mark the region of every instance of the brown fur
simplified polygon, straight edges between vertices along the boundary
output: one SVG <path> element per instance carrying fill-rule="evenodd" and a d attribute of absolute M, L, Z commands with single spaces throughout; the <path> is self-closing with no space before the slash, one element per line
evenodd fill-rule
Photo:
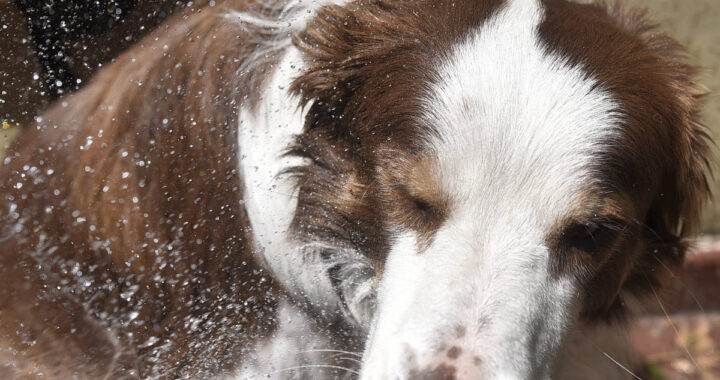
<path fill-rule="evenodd" d="M 204 376 L 227 371 L 255 336 L 267 336 L 273 329 L 272 279 L 255 262 L 247 217 L 242 206 L 242 182 L 237 167 L 237 109 L 262 86 L 263 72 L 273 61 L 249 66 L 244 57 L 259 45 L 247 36 L 263 31 L 246 31 L 240 23 L 223 18 L 225 11 L 246 9 L 242 1 L 231 1 L 191 14 L 180 14 L 118 59 L 115 64 L 98 74 L 88 87 L 51 108 L 37 125 L 27 129 L 11 147 L 2 174 L 0 219 L 5 230 L 0 234 L 0 343 L 12 346 L 14 372 L 63 378 L 73 375 L 97 379 L 109 373 L 112 378 L 173 378 L 185 375 Z M 256 67 L 252 72 L 241 72 L 246 67 Z"/>
<path fill-rule="evenodd" d="M 388 216 L 390 224 L 411 230 L 418 234 L 418 247 L 421 252 L 432 243 L 433 237 L 447 217 L 450 210 L 449 197 L 441 187 L 436 162 L 431 158 L 420 156 L 410 156 L 410 160 L 405 159 L 404 155 L 393 152 L 388 154 L 385 166 L 379 170 L 379 178 L 383 184 L 380 193 L 385 200 L 385 212 Z"/>

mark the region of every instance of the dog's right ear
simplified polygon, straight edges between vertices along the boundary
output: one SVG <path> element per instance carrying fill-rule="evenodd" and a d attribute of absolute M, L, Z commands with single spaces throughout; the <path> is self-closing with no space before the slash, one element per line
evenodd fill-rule
<path fill-rule="evenodd" d="M 637 134 L 634 138 L 647 146 L 656 145 L 654 150 L 664 154 L 654 156 L 649 164 L 656 167 L 645 172 L 655 174 L 653 178 L 645 179 L 655 181 L 653 192 L 638 192 L 638 203 L 647 204 L 643 220 L 639 220 L 644 230 L 644 251 L 627 277 L 623 291 L 638 296 L 651 295 L 679 271 L 690 244 L 687 239 L 698 230 L 702 207 L 711 194 L 709 184 L 712 140 L 701 118 L 701 111 L 706 90 L 694 80 L 698 69 L 690 64 L 685 49 L 675 40 L 658 30 L 657 26 L 646 20 L 646 10 L 624 10 L 619 3 L 606 6 L 606 10 L 621 29 L 636 37 L 647 51 L 645 71 L 654 75 L 643 80 L 653 88 L 641 100 L 647 103 L 646 108 L 655 110 L 651 117 L 645 117 L 644 128 L 636 128 Z M 653 139 L 659 132 L 665 139 Z M 642 102 L 634 102 L 642 107 Z"/>
<path fill-rule="evenodd" d="M 711 194 L 709 184 L 712 138 L 701 117 L 701 111 L 707 90 L 695 81 L 695 76 L 699 70 L 688 62 L 686 50 L 675 40 L 658 30 L 658 26 L 647 21 L 645 9 L 624 10 L 618 2 L 608 8 L 608 12 L 623 29 L 638 37 L 649 51 L 653 54 L 663 78 L 671 89 L 669 99 L 663 99 L 666 111 L 670 116 L 667 128 L 672 129 L 675 134 L 672 150 L 667 150 L 671 163 L 665 170 L 667 174 L 661 193 L 663 196 L 656 199 L 648 215 L 647 224 L 661 235 L 677 239 L 682 239 L 697 231 L 702 207 Z"/>

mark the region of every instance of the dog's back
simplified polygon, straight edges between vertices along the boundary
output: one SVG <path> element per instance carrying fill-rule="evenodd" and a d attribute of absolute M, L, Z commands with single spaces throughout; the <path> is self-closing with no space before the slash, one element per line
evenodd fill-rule
<path fill-rule="evenodd" d="M 232 1 L 197 12 L 189 11 L 179 15 L 117 59 L 115 63 L 98 74 L 86 88 L 54 105 L 15 141 L 4 162 L 0 192 L 0 334 L 0 367 L 13 375 L 97 378 L 174 377 L 218 372 L 240 353 L 244 341 L 272 332 L 273 318 L 263 318 L 263 309 L 272 307 L 271 278 L 260 269 L 251 253 L 247 219 L 242 203 L 242 183 L 237 168 L 237 110 L 260 84 L 263 75 L 245 71 L 247 55 L 259 45 L 248 38 L 252 31 L 223 17 L 228 11 L 247 8 L 244 1 Z M 275 12 L 268 7 L 257 12 Z"/>

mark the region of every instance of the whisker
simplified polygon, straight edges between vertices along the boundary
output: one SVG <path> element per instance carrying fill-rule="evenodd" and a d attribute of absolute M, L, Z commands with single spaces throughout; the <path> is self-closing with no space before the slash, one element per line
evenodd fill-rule
<path fill-rule="evenodd" d="M 601 352 L 610 360 L 615 364 L 632 376 L 636 379 L 639 380 L 644 380 L 638 376 L 626 367 L 613 358 L 613 357 L 606 352 Z"/>
<path fill-rule="evenodd" d="M 685 283 L 680 278 L 677 274 L 673 272 L 671 268 L 668 267 L 666 263 L 661 260 L 658 256 L 654 254 L 657 252 L 653 252 L 653 256 L 654 259 L 666 270 L 670 273 L 673 279 L 677 279 L 679 283 L 686 291 L 692 298 L 699 308 L 699 309 L 703 314 L 705 311 L 703 307 L 695 295 Z M 661 239 L 660 235 L 651 228 L 646 224 L 639 221 L 633 218 L 632 221 L 637 225 L 651 232 L 656 238 Z"/>
<path fill-rule="evenodd" d="M 680 333 L 675 324 L 670 316 L 667 312 L 659 297 L 657 293 L 652 285 L 649 285 L 661 309 L 668 321 L 672 327 L 677 337 L 679 338 L 681 337 Z M 689 359 L 692 361 L 696 368 L 698 367 L 698 364 L 693 356 L 687 347 L 681 339 L 678 341 L 686 353 Z"/>
<path fill-rule="evenodd" d="M 705 313 L 704 307 L 703 307 L 698 299 L 688 286 L 682 281 L 681 277 L 677 275 L 661 260 L 655 255 L 652 257 L 663 267 L 668 271 L 673 279 L 683 287 L 687 294 L 689 294 L 698 307 L 701 313 Z"/>
<path fill-rule="evenodd" d="M 662 237 L 652 228 L 645 223 L 640 221 L 635 218 L 631 218 L 631 222 L 640 227 L 648 231 L 654 235 L 658 240 L 662 241 Z"/>
<path fill-rule="evenodd" d="M 340 366 L 333 365 L 319 364 L 311 364 L 309 365 L 302 365 L 290 367 L 275 371 L 267 373 L 266 375 L 271 375 L 283 372 L 298 370 L 305 369 L 332 369 L 343 370 L 356 375 L 359 375 L 359 372 L 351 369 Z"/>
<path fill-rule="evenodd" d="M 343 354 L 350 355 L 358 357 L 362 357 L 362 354 L 357 352 L 352 352 L 339 350 L 329 349 L 315 349 L 311 350 L 308 350 L 297 353 L 299 354 L 315 352 L 329 352 Z"/>
<path fill-rule="evenodd" d="M 619 361 L 615 359 L 599 345 L 594 341 L 591 339 L 587 340 L 600 352 L 607 358 L 620 368 L 638 380 L 643 380 L 643 379 L 634 373 L 628 368 L 620 363 Z"/>
<path fill-rule="evenodd" d="M 337 360 L 345 360 L 354 362 L 358 364 L 362 365 L 362 361 L 354 358 L 346 357 L 341 357 Z"/>

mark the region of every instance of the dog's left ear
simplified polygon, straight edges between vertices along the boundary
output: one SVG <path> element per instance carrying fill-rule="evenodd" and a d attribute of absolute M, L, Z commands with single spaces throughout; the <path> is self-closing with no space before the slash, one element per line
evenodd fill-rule
<path fill-rule="evenodd" d="M 650 151 L 651 155 L 645 175 L 659 176 L 647 182 L 654 182 L 651 199 L 644 199 L 647 209 L 643 227 L 644 243 L 643 252 L 624 285 L 625 291 L 647 294 L 649 285 L 654 292 L 679 270 L 689 245 L 685 239 L 697 230 L 703 205 L 710 195 L 708 182 L 711 139 L 707 128 L 701 120 L 700 113 L 706 91 L 694 81 L 698 69 L 687 62 L 686 52 L 678 42 L 657 30 L 656 26 L 646 21 L 645 10 L 624 10 L 617 4 L 606 9 L 622 29 L 639 38 L 651 55 L 648 61 L 653 67 L 656 83 L 651 84 L 656 89 L 644 95 L 656 107 L 651 121 L 661 127 L 636 138 L 640 141 L 663 141 Z"/>
<path fill-rule="evenodd" d="M 706 92 L 694 79 L 698 69 L 688 63 L 685 49 L 676 41 L 658 30 L 656 25 L 647 22 L 645 9 L 623 10 L 618 2 L 607 10 L 622 28 L 641 39 L 645 46 L 658 59 L 657 66 L 663 71 L 659 74 L 665 80 L 672 98 L 666 105 L 671 125 L 665 126 L 673 130 L 670 135 L 674 136 L 671 149 L 666 153 L 671 155 L 662 181 L 660 194 L 651 207 L 647 222 L 657 232 L 668 237 L 684 238 L 697 230 L 702 207 L 710 194 L 707 176 L 709 172 L 710 140 L 709 131 L 701 120 L 700 113 Z"/>

